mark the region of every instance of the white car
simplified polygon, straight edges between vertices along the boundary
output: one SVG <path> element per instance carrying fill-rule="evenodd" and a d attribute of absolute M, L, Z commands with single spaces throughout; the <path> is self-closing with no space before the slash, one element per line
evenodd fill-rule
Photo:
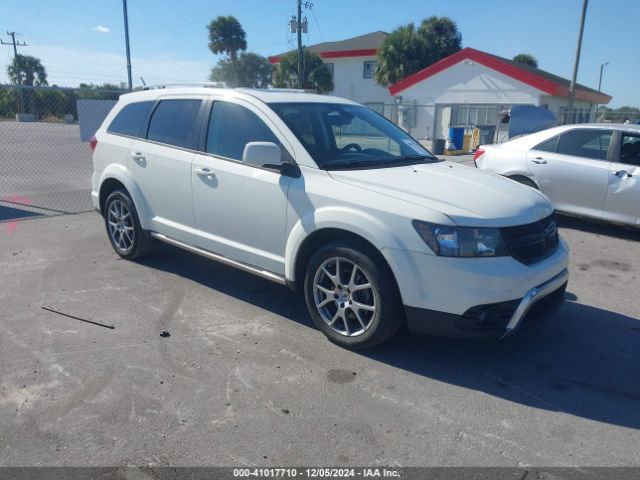
<path fill-rule="evenodd" d="M 92 140 L 94 169 L 92 196 L 95 208 L 103 214 L 110 243 L 119 255 L 130 260 L 143 256 L 159 240 L 291 287 L 304 293 L 310 314 L 321 331 L 332 341 L 349 348 L 368 348 L 389 338 L 406 321 L 411 330 L 446 335 L 502 336 L 547 318 L 562 301 L 568 277 L 566 244 L 558 237 L 553 207 L 542 194 L 501 177 L 438 159 L 386 118 L 365 107 L 341 98 L 286 91 L 180 87 L 149 90 L 123 95 Z"/>
<path fill-rule="evenodd" d="M 498 145 L 481 146 L 475 153 L 474 159 L 478 168 L 494 172 L 540 190 L 551 200 L 557 211 L 636 227 L 640 227 L 640 126 L 625 124 L 581 124 L 555 127 Z"/>

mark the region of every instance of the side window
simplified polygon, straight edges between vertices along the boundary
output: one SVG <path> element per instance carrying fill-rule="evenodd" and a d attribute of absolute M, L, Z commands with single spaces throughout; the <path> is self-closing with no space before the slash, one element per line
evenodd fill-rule
<path fill-rule="evenodd" d="M 632 134 L 624 133 L 622 136 L 620 155 L 620 163 L 631 165 L 640 166 L 640 134 Z"/>
<path fill-rule="evenodd" d="M 280 143 L 269 127 L 255 114 L 243 106 L 223 101 L 215 101 L 210 118 L 207 137 L 206 152 L 240 161 L 246 144 L 253 141 Z"/>
<path fill-rule="evenodd" d="M 558 142 L 558 135 L 539 144 L 532 149 L 534 150 L 548 152 L 552 152 L 552 153 L 556 151 L 556 146 Z"/>
<path fill-rule="evenodd" d="M 110 133 L 139 137 L 142 135 L 142 128 L 155 102 L 153 101 L 131 103 L 123 107 L 121 111 L 117 114 L 109 126 L 107 130 Z"/>
<path fill-rule="evenodd" d="M 612 136 L 612 131 L 608 130 L 586 129 L 577 129 L 566 132 L 560 135 L 557 148 L 557 153 L 599 160 L 606 160 L 608 151 Z"/>
<path fill-rule="evenodd" d="M 172 99 L 170 100 L 163 100 L 159 102 L 151 118 L 147 135 L 147 139 L 180 147 L 187 148 L 194 148 L 197 140 L 198 128 L 197 120 L 201 104 L 201 100 L 189 99 Z"/>

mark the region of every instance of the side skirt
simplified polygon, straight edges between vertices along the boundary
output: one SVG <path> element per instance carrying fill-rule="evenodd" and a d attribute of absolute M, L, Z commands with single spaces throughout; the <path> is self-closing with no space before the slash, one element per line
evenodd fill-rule
<path fill-rule="evenodd" d="M 282 285 L 286 285 L 287 283 L 285 277 L 241 262 L 236 261 L 203 249 L 193 246 L 155 232 L 151 232 L 150 235 L 154 238 L 169 244 L 204 257 L 239 269 L 253 274 Z"/>

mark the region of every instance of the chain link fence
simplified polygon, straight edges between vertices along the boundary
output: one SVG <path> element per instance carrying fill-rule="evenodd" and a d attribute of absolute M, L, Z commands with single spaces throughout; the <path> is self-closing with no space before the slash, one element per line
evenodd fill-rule
<path fill-rule="evenodd" d="M 92 209 L 90 194 L 91 187 L 92 159 L 88 141 L 123 91 L 91 89 L 72 89 L 52 87 L 33 87 L 10 85 L 0 85 L 0 221 L 39 214 L 47 215 L 84 212 Z"/>
<path fill-rule="evenodd" d="M 93 88 L 76 89 L 53 87 L 34 87 L 11 85 L 0 85 L 0 221 L 33 215 L 47 215 L 84 212 L 92 209 L 90 194 L 92 169 L 91 152 L 88 141 L 124 91 Z M 458 126 L 460 122 L 453 125 L 453 117 L 444 119 L 435 111 L 446 107 L 413 103 L 381 103 L 366 104 L 404 128 L 431 148 L 433 144 L 433 137 L 444 138 L 449 126 Z M 560 123 L 586 123 L 595 121 L 609 123 L 634 123 L 640 120 L 640 113 L 633 108 L 623 112 L 602 108 L 580 108 L 570 111 L 562 108 L 553 112 Z M 498 127 L 500 106 L 493 106 L 492 111 L 485 105 L 484 121 Z M 463 124 L 469 132 L 483 123 L 474 117 L 475 122 L 467 122 Z"/>

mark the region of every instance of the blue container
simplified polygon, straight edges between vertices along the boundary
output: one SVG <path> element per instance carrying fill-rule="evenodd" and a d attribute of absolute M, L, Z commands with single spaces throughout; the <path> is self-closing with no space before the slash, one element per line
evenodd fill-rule
<path fill-rule="evenodd" d="M 463 146 L 464 138 L 464 127 L 449 128 L 449 137 L 454 145 L 456 150 L 462 150 Z"/>

